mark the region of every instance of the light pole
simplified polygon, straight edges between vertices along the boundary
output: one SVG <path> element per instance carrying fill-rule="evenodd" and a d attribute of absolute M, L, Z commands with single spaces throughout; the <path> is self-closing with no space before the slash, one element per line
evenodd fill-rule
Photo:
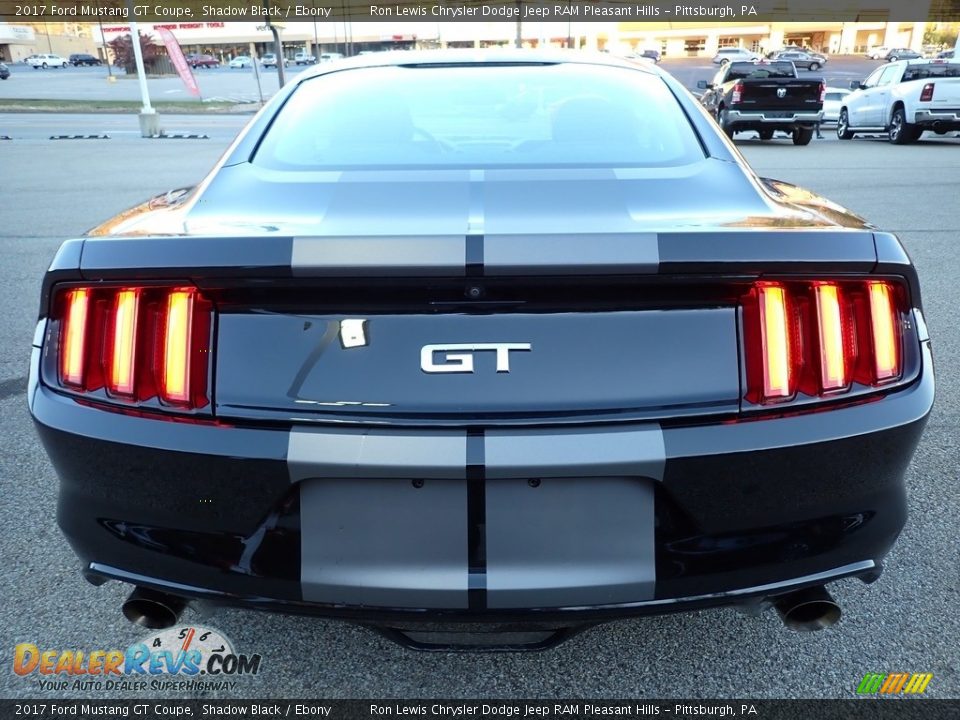
<path fill-rule="evenodd" d="M 522 23 L 521 19 L 522 11 L 522 0 L 517 0 L 517 14 L 516 29 L 515 46 L 518 50 L 522 48 Z"/>
<path fill-rule="evenodd" d="M 133 50 L 142 100 L 142 107 L 139 117 L 140 128 L 142 137 L 156 137 L 161 134 L 158 115 L 155 109 L 151 106 L 141 45 L 139 31 L 136 21 L 132 19 L 133 14 L 131 11 L 131 18 L 129 22 L 131 35 L 131 42 Z"/>
<path fill-rule="evenodd" d="M 264 5 L 266 12 L 266 23 L 274 38 L 275 53 L 277 65 L 279 88 L 283 87 L 285 83 L 285 65 L 282 46 L 278 29 L 272 23 L 269 8 L 269 0 L 264 0 Z"/>
<path fill-rule="evenodd" d="M 314 0 L 311 0 L 311 7 L 313 11 L 312 16 L 313 14 L 314 46 L 313 53 L 315 53 L 315 56 L 318 62 L 321 54 L 319 47 L 317 27 L 317 22 L 315 18 L 315 4 Z"/>
<path fill-rule="evenodd" d="M 98 13 L 98 22 L 101 38 L 101 42 L 104 59 L 108 70 L 108 82 L 113 82 L 114 80 L 112 73 L 112 66 L 105 38 L 101 16 Z M 100 0 L 97 0 L 97 7 L 100 8 Z"/>

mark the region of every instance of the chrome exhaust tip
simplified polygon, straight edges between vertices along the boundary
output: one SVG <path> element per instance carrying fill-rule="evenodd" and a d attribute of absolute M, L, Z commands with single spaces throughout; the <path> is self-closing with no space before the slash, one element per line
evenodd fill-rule
<path fill-rule="evenodd" d="M 809 632 L 825 629 L 837 623 L 841 616 L 841 608 L 828 592 L 824 586 L 819 586 L 803 589 L 774 599 L 774 605 L 785 626 L 792 630 L 802 632 Z"/>
<path fill-rule="evenodd" d="M 187 604 L 186 599 L 176 596 L 170 595 L 145 588 L 137 587 L 123 604 L 122 611 L 127 620 L 134 624 L 150 629 L 165 629 L 175 625 Z"/>

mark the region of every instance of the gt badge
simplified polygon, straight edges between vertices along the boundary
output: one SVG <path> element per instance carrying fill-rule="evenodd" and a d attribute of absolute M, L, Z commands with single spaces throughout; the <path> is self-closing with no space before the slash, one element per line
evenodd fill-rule
<path fill-rule="evenodd" d="M 421 352 L 421 369 L 428 373 L 474 373 L 474 353 L 484 351 L 492 351 L 496 353 L 496 373 L 510 373 L 509 356 L 510 351 L 531 351 L 533 346 L 529 343 L 466 343 L 464 344 L 432 344 L 423 346 Z M 446 353 L 438 360 L 437 353 Z"/>

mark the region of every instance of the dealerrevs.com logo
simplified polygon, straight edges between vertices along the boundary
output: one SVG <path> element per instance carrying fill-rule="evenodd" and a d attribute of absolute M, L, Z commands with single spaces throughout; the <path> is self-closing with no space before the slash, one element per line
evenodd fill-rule
<path fill-rule="evenodd" d="M 20 643 L 14 649 L 13 670 L 17 675 L 36 680 L 38 690 L 154 690 L 234 690 L 238 683 L 235 677 L 259 674 L 262 658 L 259 654 L 238 654 L 230 640 L 217 630 L 198 626 L 178 626 L 154 633 L 124 650 L 114 649 L 42 649 L 34 643 Z"/>
<path fill-rule="evenodd" d="M 874 695 L 923 694 L 933 678 L 933 673 L 867 673 L 861 681 L 857 689 L 857 693 L 863 695 Z"/>

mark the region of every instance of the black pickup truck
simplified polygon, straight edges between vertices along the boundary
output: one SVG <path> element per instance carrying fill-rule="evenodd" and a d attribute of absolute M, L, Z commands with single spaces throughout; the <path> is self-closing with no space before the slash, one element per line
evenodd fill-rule
<path fill-rule="evenodd" d="M 783 61 L 759 61 L 755 62 L 732 62 L 724 66 L 710 82 L 700 81 L 697 88 L 706 90 L 700 100 L 731 139 L 737 131 L 756 130 L 763 140 L 771 139 L 777 130 L 792 133 L 794 145 L 807 145 L 812 139 L 815 127 L 822 119 L 822 106 L 825 93 L 825 84 L 821 78 L 799 79 L 793 62 Z"/>

